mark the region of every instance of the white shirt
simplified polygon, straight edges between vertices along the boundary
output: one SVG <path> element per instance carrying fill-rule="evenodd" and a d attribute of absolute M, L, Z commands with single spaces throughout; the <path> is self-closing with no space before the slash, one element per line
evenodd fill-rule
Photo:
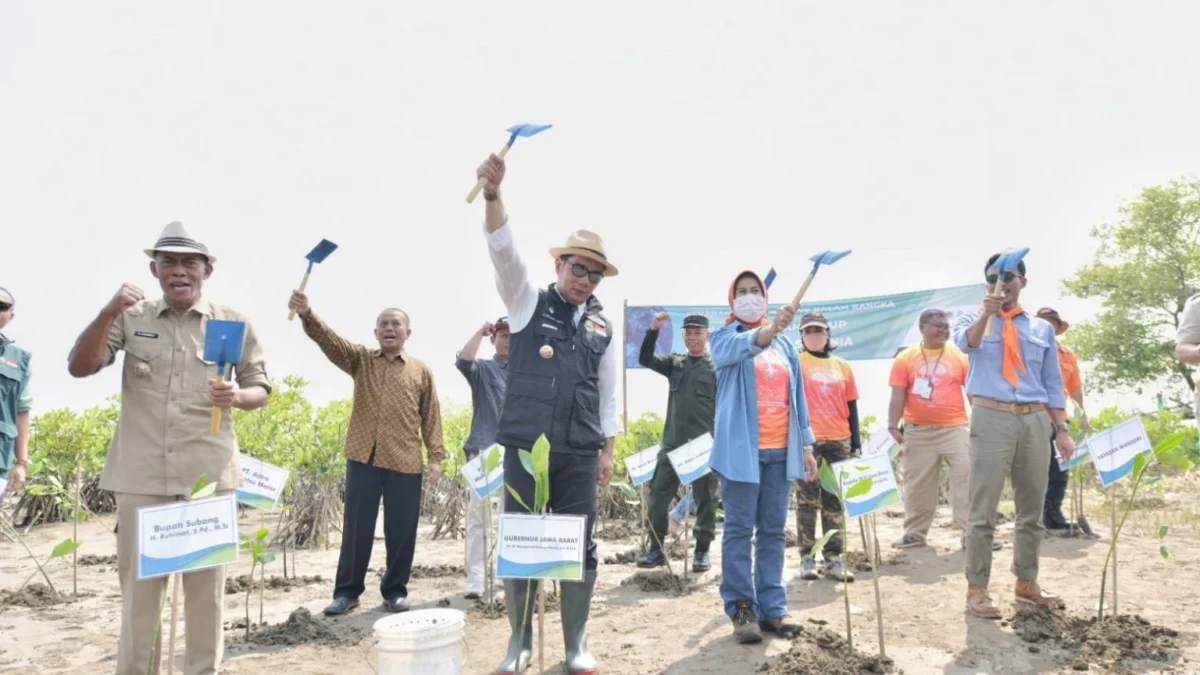
<path fill-rule="evenodd" d="M 494 232 L 488 232 L 485 223 L 484 230 L 489 246 L 489 254 L 495 270 L 497 289 L 507 309 L 509 326 L 512 333 L 517 333 L 527 326 L 532 319 L 536 310 L 538 298 L 538 290 L 529 280 L 527 268 L 515 245 L 511 230 L 507 223 Z M 615 437 L 620 428 L 618 412 L 617 385 L 618 372 L 616 354 L 619 350 L 611 341 L 601 358 L 599 371 L 600 421 L 605 437 Z M 577 305 L 573 321 L 577 327 L 585 312 L 585 305 Z"/>

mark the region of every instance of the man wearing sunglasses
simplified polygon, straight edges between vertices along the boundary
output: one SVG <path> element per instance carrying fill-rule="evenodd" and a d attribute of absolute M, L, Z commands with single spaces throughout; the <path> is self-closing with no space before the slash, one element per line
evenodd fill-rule
<path fill-rule="evenodd" d="M 19 491 L 23 487 L 28 461 L 28 442 L 30 435 L 30 413 L 32 401 L 30 384 L 31 374 L 30 363 L 31 353 L 14 345 L 12 341 L 0 333 L 0 499 L 6 490 L 12 492 Z M 0 287 L 0 331 L 14 319 L 15 299 L 7 289 Z"/>
<path fill-rule="evenodd" d="M 953 332 L 955 344 L 969 355 L 967 394 L 973 398 L 970 425 L 969 506 L 966 548 L 967 610 L 979 617 L 997 619 L 1002 615 L 987 591 L 991 570 L 996 512 L 1006 478 L 1011 477 L 1016 515 L 1012 572 L 1016 575 L 1015 597 L 1019 602 L 1064 607 L 1062 598 L 1043 591 L 1038 584 L 1039 550 L 1044 533 L 1042 519 L 1050 459 L 1050 445 L 1046 442 L 1055 427 L 1061 432 L 1058 445 L 1064 461 L 1072 456 L 1076 448 L 1066 431 L 1064 389 L 1054 329 L 1049 322 L 1024 312 L 1018 300 L 1027 282 L 1025 264 L 1020 262 L 1017 270 L 1000 273 L 995 267 L 998 253 L 985 263 L 985 274 L 989 287 L 981 311 L 961 316 Z M 995 322 L 991 335 L 986 335 L 989 318 Z M 1003 295 L 994 295 L 998 283 Z"/>
<path fill-rule="evenodd" d="M 533 505 L 534 480 L 521 465 L 518 449 L 529 449 L 542 434 L 549 440 L 549 509 L 558 514 L 585 515 L 585 569 L 583 581 L 562 583 L 561 610 L 567 672 L 573 675 L 598 673 L 595 659 L 588 653 L 586 627 L 597 570 L 597 554 L 592 535 L 596 511 L 596 485 L 607 485 L 613 473 L 614 440 L 619 427 L 616 387 L 618 374 L 612 327 L 593 291 L 604 278 L 617 275 L 617 268 L 608 261 L 601 238 L 593 232 L 579 229 L 568 236 L 564 246 L 550 249 L 557 281 L 539 290 L 530 282 L 525 262 L 518 252 L 499 191 L 505 172 L 504 159 L 493 155 L 477 168 L 477 177 L 485 179 L 486 237 L 498 291 L 507 309 L 510 329 L 509 373 L 496 440 L 505 447 L 504 479 L 525 504 Z M 497 672 L 523 673 L 532 654 L 532 606 L 537 584 L 524 579 L 503 581 L 511 634 L 507 653 Z M 525 505 L 506 494 L 505 512 L 526 512 Z"/>

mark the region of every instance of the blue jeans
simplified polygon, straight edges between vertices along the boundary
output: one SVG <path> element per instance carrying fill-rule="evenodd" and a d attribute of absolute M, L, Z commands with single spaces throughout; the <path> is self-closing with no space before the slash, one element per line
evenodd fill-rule
<path fill-rule="evenodd" d="M 760 482 L 756 484 L 729 480 L 720 476 L 725 517 L 722 541 L 722 579 L 719 589 L 729 618 L 735 617 L 737 600 L 752 600 L 758 620 L 773 620 L 789 615 L 784 581 L 785 533 L 788 521 L 791 483 L 787 478 L 786 449 L 759 449 Z M 753 564 L 751 558 L 751 539 L 757 527 L 756 548 Z"/>

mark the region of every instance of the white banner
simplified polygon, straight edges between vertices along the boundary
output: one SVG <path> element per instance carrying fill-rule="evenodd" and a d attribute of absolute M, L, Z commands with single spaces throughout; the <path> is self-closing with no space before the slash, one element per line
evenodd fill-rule
<path fill-rule="evenodd" d="M 552 579 L 578 581 L 583 578 L 586 543 L 586 517 L 581 515 L 546 515 L 503 513 L 499 518 L 496 577 L 516 579 Z"/>
<path fill-rule="evenodd" d="M 669 452 L 668 457 L 682 485 L 687 485 L 710 472 L 709 462 L 713 443 L 712 434 L 706 433 L 705 434 Z"/>
<path fill-rule="evenodd" d="M 625 465 L 633 486 L 638 486 L 652 479 L 658 461 L 659 445 L 655 445 L 625 458 Z"/>
<path fill-rule="evenodd" d="M 179 572 L 187 572 L 237 562 L 239 554 L 237 501 L 232 493 L 222 496 L 193 501 L 181 501 L 140 508 L 137 513 L 138 533 L 138 580 L 164 576 Z"/>

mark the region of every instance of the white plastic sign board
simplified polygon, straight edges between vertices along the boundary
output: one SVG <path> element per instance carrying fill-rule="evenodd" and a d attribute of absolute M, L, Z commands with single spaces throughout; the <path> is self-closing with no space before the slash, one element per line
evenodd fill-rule
<path fill-rule="evenodd" d="M 655 445 L 629 456 L 625 460 L 625 465 L 633 486 L 638 486 L 652 479 L 658 461 L 659 445 Z"/>
<path fill-rule="evenodd" d="M 180 501 L 140 508 L 137 513 L 138 559 L 138 580 L 164 576 L 179 572 L 189 572 L 237 562 L 239 557 L 237 501 L 233 493 L 221 496 L 192 501 Z"/>
<path fill-rule="evenodd" d="M 668 457 L 682 485 L 689 485 L 697 479 L 711 472 L 709 463 L 713 442 L 712 434 L 706 433 L 705 434 L 669 452 Z"/>
<path fill-rule="evenodd" d="M 1088 439 L 1086 443 L 1094 465 L 1101 480 L 1102 486 L 1107 487 L 1132 473 L 1136 457 L 1141 454 L 1152 452 L 1153 447 L 1145 430 L 1140 416 L 1135 416 Z"/>
<path fill-rule="evenodd" d="M 855 458 L 835 463 L 830 467 L 836 477 L 840 478 L 843 494 L 847 493 L 858 483 L 869 478 L 872 482 L 870 490 L 856 497 L 845 499 L 847 514 L 851 519 L 875 513 L 899 503 L 901 497 L 893 470 L 890 457 L 886 454 L 869 457 Z"/>
<path fill-rule="evenodd" d="M 468 485 L 474 490 L 479 499 L 483 499 L 499 488 L 503 484 L 504 468 L 504 449 L 497 444 L 487 450 L 479 452 L 476 456 L 462 466 L 461 472 Z M 484 463 L 493 449 L 498 452 L 499 462 L 486 477 L 483 471 Z"/>
<path fill-rule="evenodd" d="M 586 542 L 586 517 L 581 515 L 546 515 L 511 513 L 502 513 L 498 519 L 496 578 L 580 581 L 583 577 Z"/>
<path fill-rule="evenodd" d="M 275 508 L 288 480 L 290 472 L 260 459 L 249 457 L 243 454 L 239 456 L 239 463 L 242 472 L 243 486 L 234 490 L 237 500 L 249 507 L 270 510 Z"/>

